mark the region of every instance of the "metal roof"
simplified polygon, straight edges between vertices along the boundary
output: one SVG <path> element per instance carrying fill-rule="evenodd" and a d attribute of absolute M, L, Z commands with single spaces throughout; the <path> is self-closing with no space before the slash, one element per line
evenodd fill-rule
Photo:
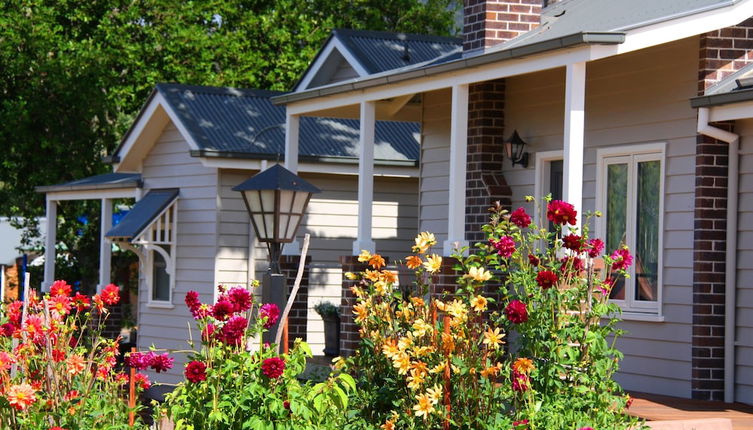
<path fill-rule="evenodd" d="M 36 187 L 36 191 L 42 193 L 61 191 L 70 191 L 93 190 L 112 189 L 131 188 L 136 187 L 140 188 L 142 186 L 141 175 L 137 173 L 107 173 L 54 185 Z"/>
<path fill-rule="evenodd" d="M 623 43 L 627 31 L 666 21 L 707 11 L 732 6 L 745 0 L 564 0 L 547 7 L 542 11 L 541 26 L 507 42 L 482 50 L 477 50 L 463 53 L 463 58 L 438 64 L 426 63 L 409 66 L 394 70 L 327 86 L 274 97 L 272 102 L 281 104 L 383 85 L 511 59 L 584 44 L 616 44 Z"/>
<path fill-rule="evenodd" d="M 753 100 L 753 88 L 750 84 L 750 79 L 753 75 L 753 64 L 749 64 L 715 84 L 709 87 L 702 96 L 695 97 L 691 99 L 691 108 L 707 107 Z"/>
<path fill-rule="evenodd" d="M 171 84 L 158 84 L 156 88 L 172 108 L 200 149 L 192 154 L 196 156 L 243 158 L 284 159 L 284 140 L 285 108 L 271 103 L 271 96 L 285 94 L 280 92 Z M 300 123 L 300 140 L 299 153 L 302 159 L 317 159 L 358 158 L 359 120 L 306 117 L 302 117 Z M 419 155 L 419 127 L 418 123 L 387 121 L 378 121 L 376 125 L 375 148 L 375 159 L 399 162 L 414 165 Z"/>
<path fill-rule="evenodd" d="M 128 213 L 117 225 L 107 232 L 105 236 L 109 238 L 115 238 L 131 240 L 139 236 L 162 212 L 166 208 L 177 199 L 180 190 L 174 187 L 169 189 L 154 189 L 150 191 L 132 207 Z"/>
<path fill-rule="evenodd" d="M 271 167 L 255 175 L 232 189 L 234 191 L 261 190 L 283 190 L 298 191 L 312 193 L 320 193 L 321 190 L 304 179 L 299 177 L 279 164 L 276 164 Z"/>
<path fill-rule="evenodd" d="M 623 32 L 677 18 L 733 5 L 742 0 L 592 0 L 566 0 L 553 4 L 542 11 L 540 26 L 508 42 L 495 46 L 486 52 L 501 50 L 557 38 L 579 32 Z"/>
<path fill-rule="evenodd" d="M 378 73 L 428 61 L 440 59 L 462 51 L 462 40 L 458 38 L 444 37 L 401 33 L 339 29 L 333 32 L 333 36 L 339 39 L 370 74 Z"/>

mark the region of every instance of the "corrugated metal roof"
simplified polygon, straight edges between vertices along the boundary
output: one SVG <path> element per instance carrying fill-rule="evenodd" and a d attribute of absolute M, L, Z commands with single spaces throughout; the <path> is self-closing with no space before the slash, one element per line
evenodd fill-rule
<path fill-rule="evenodd" d="M 579 32 L 616 32 L 625 31 L 709 10 L 732 5 L 742 0 L 579 0 L 566 0 L 547 7 L 542 13 L 540 26 L 510 41 L 490 48 L 486 52 L 501 50 L 557 38 Z"/>
<path fill-rule="evenodd" d="M 103 189 L 111 189 L 124 188 L 141 187 L 141 175 L 136 173 L 107 173 L 76 180 L 64 183 L 53 185 L 36 187 L 36 192 L 73 191 Z"/>
<path fill-rule="evenodd" d="M 179 189 L 175 188 L 168 189 L 154 189 L 150 191 L 132 207 L 128 213 L 117 225 L 107 232 L 105 236 L 109 238 L 118 238 L 130 240 L 137 237 L 154 221 L 156 217 L 178 197 Z"/>
<path fill-rule="evenodd" d="M 462 52 L 462 40 L 458 38 L 420 35 L 414 34 L 340 29 L 333 32 L 333 36 L 339 39 L 370 74 L 378 73 L 420 63 L 447 57 L 449 55 Z"/>
<path fill-rule="evenodd" d="M 270 97 L 285 94 L 280 92 L 214 87 L 192 86 L 176 84 L 158 84 L 157 89 L 171 106 L 202 151 L 207 153 L 228 154 L 232 156 L 251 154 L 282 159 L 284 155 L 284 141 L 285 107 L 271 104 Z M 353 158 L 358 156 L 359 120 L 301 117 L 299 153 L 302 157 L 327 158 Z M 399 161 L 414 161 L 418 159 L 419 127 L 418 123 L 378 121 L 376 125 L 375 148 L 375 158 L 380 160 Z"/>

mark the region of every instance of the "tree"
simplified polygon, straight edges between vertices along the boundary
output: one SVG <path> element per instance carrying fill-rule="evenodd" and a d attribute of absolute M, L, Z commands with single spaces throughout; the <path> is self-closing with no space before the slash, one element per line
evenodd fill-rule
<path fill-rule="evenodd" d="M 201 0 L 0 0 L 0 126 L 0 214 L 20 217 L 28 232 L 26 244 L 30 246 L 35 224 L 34 217 L 44 214 L 44 197 L 34 192 L 34 186 L 58 183 L 109 171 L 99 159 L 113 150 L 157 82 L 173 82 L 282 90 L 291 88 L 334 28 L 385 30 L 446 35 L 454 32 L 455 0 Z M 77 206 L 82 215 L 91 211 L 84 205 Z M 70 243 L 69 249 L 86 247 Z"/>

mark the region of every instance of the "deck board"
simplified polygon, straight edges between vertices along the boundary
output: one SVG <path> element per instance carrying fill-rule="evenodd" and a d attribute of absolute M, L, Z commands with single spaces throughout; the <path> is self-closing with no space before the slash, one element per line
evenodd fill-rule
<path fill-rule="evenodd" d="M 753 406 L 736 403 L 729 403 L 684 399 L 665 396 L 641 393 L 630 393 L 634 400 L 629 410 L 630 414 L 650 421 L 671 420 L 683 420 L 717 418 L 726 418 L 732 421 L 734 430 L 753 430 Z"/>

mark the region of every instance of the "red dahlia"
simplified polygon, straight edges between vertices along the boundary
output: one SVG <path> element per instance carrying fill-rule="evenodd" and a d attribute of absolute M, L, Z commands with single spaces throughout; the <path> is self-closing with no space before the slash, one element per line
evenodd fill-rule
<path fill-rule="evenodd" d="M 628 249 L 624 248 L 616 250 L 612 253 L 611 257 L 614 261 L 612 265 L 613 270 L 620 270 L 629 268 L 633 261 L 633 258 Z"/>
<path fill-rule="evenodd" d="M 50 288 L 50 296 L 53 297 L 62 295 L 65 296 L 70 296 L 72 291 L 71 287 L 66 281 L 58 280 L 59 281 L 54 281 Z"/>
<path fill-rule="evenodd" d="M 529 226 L 532 221 L 530 216 L 528 215 L 523 207 L 519 207 L 519 208 L 512 212 L 510 217 L 510 221 L 514 224 L 521 228 L 525 228 Z"/>
<path fill-rule="evenodd" d="M 272 303 L 267 303 L 260 307 L 259 316 L 267 318 L 264 324 L 264 328 L 271 328 L 278 321 L 280 314 L 279 308 L 276 304 Z"/>
<path fill-rule="evenodd" d="M 516 249 L 515 242 L 513 238 L 509 236 L 503 236 L 497 241 L 490 239 L 491 243 L 497 251 L 499 255 L 504 258 L 508 258 L 512 256 Z"/>
<path fill-rule="evenodd" d="M 264 375 L 271 379 L 277 379 L 282 375 L 285 368 L 285 364 L 284 360 L 278 357 L 272 357 L 264 360 L 262 364 L 262 371 Z"/>
<path fill-rule="evenodd" d="M 593 258 L 597 258 L 602 252 L 604 248 L 604 243 L 601 239 L 595 238 L 597 239 L 592 239 L 588 241 L 588 253 L 589 257 Z"/>
<path fill-rule="evenodd" d="M 109 284 L 102 290 L 101 294 L 101 298 L 104 303 L 111 306 L 116 304 L 120 301 L 119 291 L 119 287 L 113 284 Z"/>
<path fill-rule="evenodd" d="M 221 340 L 228 345 L 237 346 L 241 345 L 243 340 L 248 323 L 247 318 L 237 315 L 231 318 L 225 323 L 221 329 L 220 336 Z"/>
<path fill-rule="evenodd" d="M 188 381 L 193 383 L 197 383 L 206 380 L 207 377 L 206 372 L 206 364 L 200 361 L 191 361 L 186 367 L 185 372 L 185 376 Z"/>
<path fill-rule="evenodd" d="M 228 291 L 227 296 L 229 300 L 234 306 L 235 312 L 244 312 L 251 308 L 253 298 L 251 294 L 247 289 L 240 287 L 234 287 Z"/>
<path fill-rule="evenodd" d="M 577 213 L 575 210 L 573 205 L 563 201 L 555 200 L 548 204 L 547 209 L 547 219 L 556 224 L 566 225 L 565 224 L 575 225 Z"/>
<path fill-rule="evenodd" d="M 537 274 L 536 281 L 542 289 L 546 289 L 550 288 L 556 284 L 558 280 L 558 276 L 554 272 L 547 270 L 543 270 L 545 271 L 541 271 Z"/>
<path fill-rule="evenodd" d="M 539 266 L 540 262 L 540 260 L 537 256 L 533 254 L 529 254 L 528 257 L 529 262 L 532 266 L 536 267 Z"/>
<path fill-rule="evenodd" d="M 582 237 L 574 234 L 571 234 L 563 237 L 563 246 L 566 248 L 576 252 L 581 252 L 583 246 Z"/>
<path fill-rule="evenodd" d="M 513 323 L 518 324 L 526 322 L 528 319 L 528 314 L 526 304 L 518 300 L 512 300 L 505 309 L 506 318 Z"/>
<path fill-rule="evenodd" d="M 221 299 L 212 307 L 211 314 L 215 319 L 222 321 L 226 320 L 230 315 L 234 313 L 235 308 L 229 300 L 225 299 Z"/>

